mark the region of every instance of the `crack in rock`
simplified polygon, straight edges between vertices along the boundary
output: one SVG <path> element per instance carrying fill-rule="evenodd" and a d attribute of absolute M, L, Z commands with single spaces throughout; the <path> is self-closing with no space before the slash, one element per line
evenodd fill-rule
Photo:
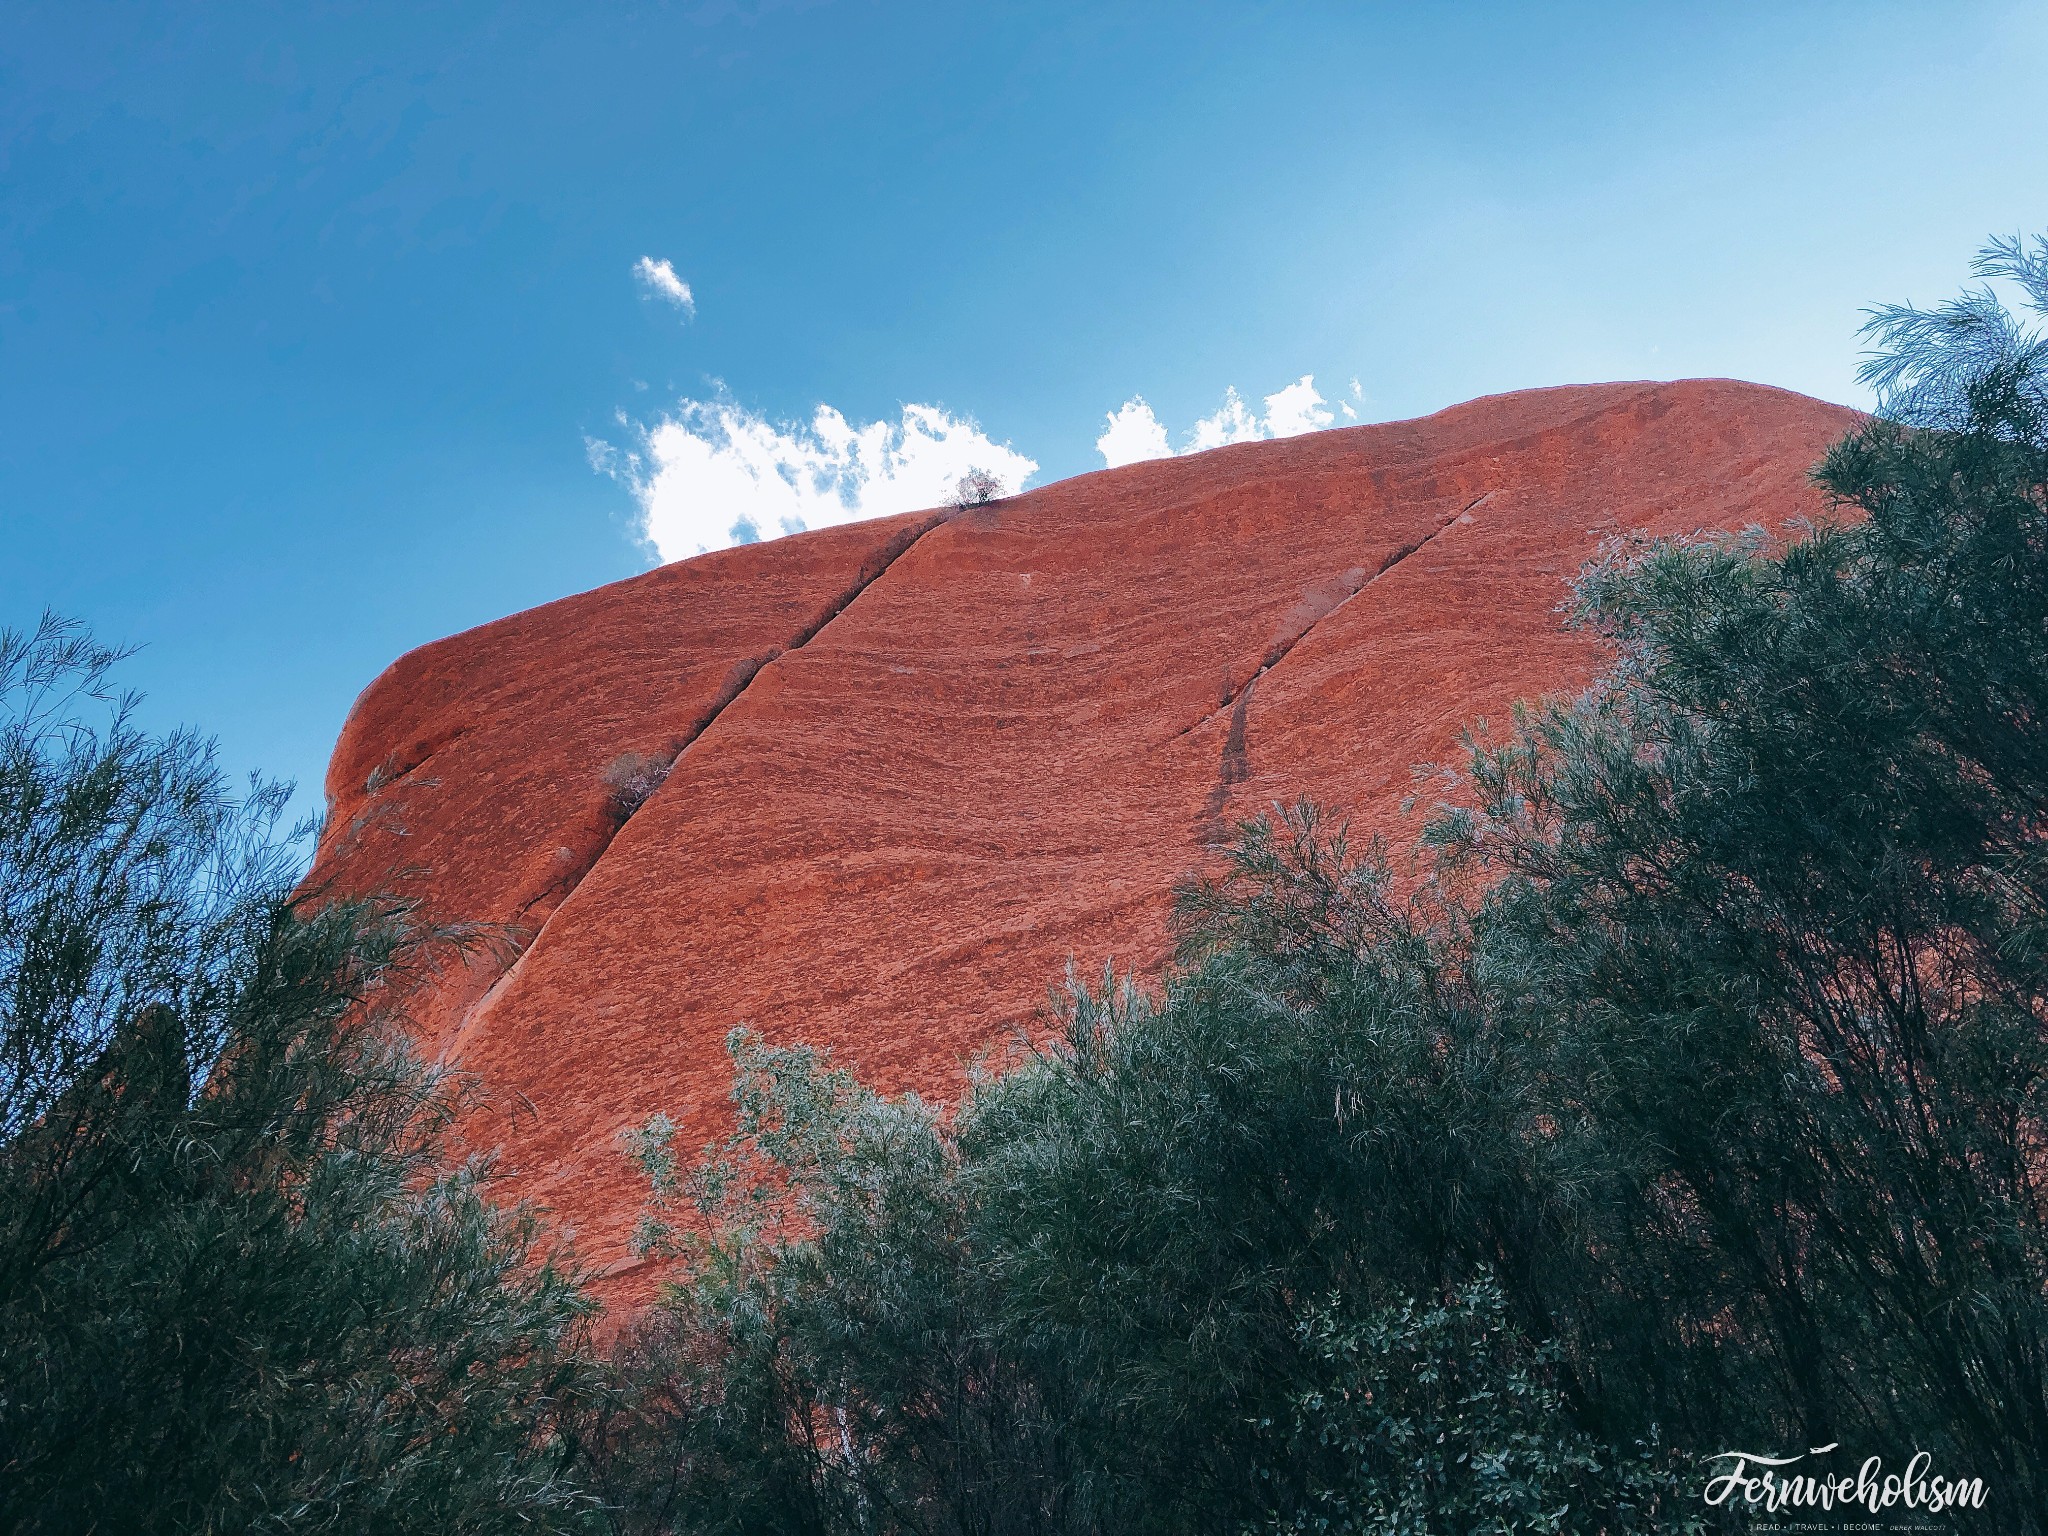
<path fill-rule="evenodd" d="M 932 530 L 951 519 L 952 513 L 938 513 L 909 528 L 864 560 L 847 588 L 829 603 L 786 644 L 734 663 L 706 708 L 676 738 L 660 783 L 635 810 L 634 815 L 664 792 L 684 756 L 770 665 L 810 644 Z M 575 892 L 602 861 L 631 816 L 615 821 L 608 816 L 594 851 L 580 869 L 566 871 L 521 906 L 519 916 L 523 919 L 556 891 L 561 893 L 537 928 L 523 943 L 514 937 L 515 959 L 465 1013 L 454 1038 L 459 1041 L 472 1022 L 510 982 Z"/>
<path fill-rule="evenodd" d="M 1217 707 L 1174 734 L 1168 741 L 1178 740 L 1195 732 L 1238 704 L 1257 680 L 1275 667 L 1323 621 L 1341 610 L 1394 568 L 1470 515 L 1472 511 L 1494 494 L 1490 491 L 1481 494 L 1415 542 L 1392 551 L 1370 575 L 1362 580 L 1342 599 L 1316 615 L 1296 633 L 1270 647 L 1249 679 L 1233 693 L 1227 686 Z"/>
<path fill-rule="evenodd" d="M 1196 827 L 1197 840 L 1205 847 L 1228 844 L 1230 830 L 1224 819 L 1232 787 L 1250 778 L 1250 767 L 1246 739 L 1248 712 L 1255 676 L 1239 693 L 1232 711 L 1230 724 L 1222 750 L 1217 780 L 1205 802 Z"/>
<path fill-rule="evenodd" d="M 1485 492 L 1448 517 L 1427 535 L 1390 553 L 1371 576 L 1359 582 L 1347 596 L 1311 618 L 1298 632 L 1269 648 L 1260 666 L 1233 696 L 1228 690 L 1217 708 L 1171 738 L 1176 740 L 1193 732 L 1229 709 L 1230 721 L 1221 753 L 1217 778 L 1196 819 L 1195 832 L 1198 844 L 1210 848 L 1228 845 L 1231 829 L 1225 817 L 1233 787 L 1251 777 L 1247 737 L 1249 706 L 1255 684 L 1282 661 L 1320 622 L 1337 612 L 1383 576 L 1458 523 L 1469 521 L 1471 513 L 1493 493 Z"/>
<path fill-rule="evenodd" d="M 466 735 L 472 728 L 471 722 L 461 722 L 427 737 L 419 738 L 393 750 L 372 769 L 364 785 L 364 796 L 373 797 L 409 778 L 436 755 Z"/>

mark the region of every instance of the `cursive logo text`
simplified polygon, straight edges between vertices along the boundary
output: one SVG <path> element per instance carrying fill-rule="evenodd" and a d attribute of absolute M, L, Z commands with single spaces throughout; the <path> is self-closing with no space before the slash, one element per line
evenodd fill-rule
<path fill-rule="evenodd" d="M 1826 1469 L 1816 1464 L 1791 1473 L 1783 1470 L 1836 1451 L 1839 1444 L 1828 1444 L 1798 1456 L 1776 1457 L 1742 1451 L 1723 1452 L 1704 1458 L 1712 1466 L 1726 1465 L 1707 1482 L 1703 1499 L 1713 1507 L 1737 1500 L 1773 1513 L 1785 1509 L 1862 1509 L 1873 1514 L 1894 1507 L 1933 1514 L 1952 1509 L 1982 1509 L 1987 1495 L 1980 1477 L 1949 1478 L 1934 1473 L 1930 1454 L 1917 1450 L 1902 1473 L 1884 1473 L 1881 1456 L 1870 1456 L 1854 1471 Z"/>

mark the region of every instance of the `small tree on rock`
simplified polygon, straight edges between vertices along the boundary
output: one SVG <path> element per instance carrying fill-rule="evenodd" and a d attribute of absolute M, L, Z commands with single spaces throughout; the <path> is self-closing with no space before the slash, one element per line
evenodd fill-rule
<path fill-rule="evenodd" d="M 949 500 L 949 505 L 960 510 L 985 506 L 1002 499 L 1005 488 L 1001 478 L 991 471 L 975 466 L 959 479 Z"/>

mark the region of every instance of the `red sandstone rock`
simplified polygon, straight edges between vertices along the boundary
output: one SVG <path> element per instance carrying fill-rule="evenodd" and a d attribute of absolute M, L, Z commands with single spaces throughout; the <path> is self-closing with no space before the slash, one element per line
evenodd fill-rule
<path fill-rule="evenodd" d="M 441 983 L 421 1021 L 430 1046 L 480 1074 L 503 1115 L 472 1132 L 503 1143 L 520 1185 L 574 1227 L 586 1257 L 621 1265 L 642 1192 L 615 1138 L 659 1108 L 701 1142 L 725 1123 L 725 1033 L 738 1023 L 825 1046 L 878 1086 L 950 1096 L 970 1058 L 1026 1025 L 1069 962 L 1158 968 L 1170 892 L 1240 817 L 1306 792 L 1403 845 L 1412 764 L 1453 757 L 1460 728 L 1524 698 L 1582 686 L 1598 660 L 1591 640 L 1561 627 L 1565 583 L 1606 535 L 1782 523 L 1822 510 L 1806 470 L 1856 418 L 1848 410 L 1761 386 L 1716 381 L 1572 387 L 1487 398 L 1416 421 L 1333 431 L 1082 476 L 978 510 L 881 520 L 698 557 L 424 647 L 395 663 L 356 703 L 329 768 L 333 815 L 316 874 L 345 890 L 395 884 L 444 919 L 516 924 L 526 936 L 515 964 L 483 954 Z M 624 753 L 679 754 L 665 781 L 613 836 L 605 769 Z"/>

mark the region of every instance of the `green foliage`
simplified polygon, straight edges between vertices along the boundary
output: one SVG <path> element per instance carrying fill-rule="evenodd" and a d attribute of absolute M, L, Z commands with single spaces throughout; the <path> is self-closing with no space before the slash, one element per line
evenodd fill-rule
<path fill-rule="evenodd" d="M 0 637 L 0 1276 L 0 1525 L 20 1531 L 486 1530 L 565 1528 L 589 1501 L 562 1476 L 568 1452 L 558 1418 L 590 1373 L 581 1341 L 587 1306 L 528 1216 L 491 1205 L 487 1164 L 449 1165 L 448 1132 L 460 1085 L 413 1060 L 403 1043 L 401 1004 L 423 954 L 393 909 L 292 898 L 293 850 L 275 835 L 280 793 L 229 794 L 199 739 L 145 735 L 105 679 L 117 656 L 49 620 L 35 635 Z"/>
<path fill-rule="evenodd" d="M 606 1495 L 643 1530 L 1053 1531 L 1221 1530 L 1314 1511 L 1354 1474 L 1340 1441 L 1275 1457 L 1271 1431 L 1317 1390 L 1341 1394 L 1344 1378 L 1310 1297 L 1398 1300 L 1397 1284 L 1434 1292 L 1474 1263 L 1463 1214 L 1491 1173 L 1444 1130 L 1486 1126 L 1487 1069 L 1426 1030 L 1415 959 L 1381 926 L 1384 971 L 1325 980 L 1314 1003 L 1213 940 L 1214 952 L 1156 1003 L 1115 985 L 1063 998 L 1064 1036 L 1045 1056 L 979 1082 L 950 1127 L 914 1100 L 880 1100 L 810 1052 L 735 1035 L 737 1129 L 686 1174 L 662 1122 L 635 1141 L 659 1194 L 649 1241 L 681 1256 L 687 1271 L 632 1352 L 633 1408 L 606 1426 Z M 1473 1422 L 1474 1453 L 1514 1463 L 1519 1486 L 1568 1504 L 1592 1478 L 1581 1431 L 1494 1419 Z M 1512 1395 L 1531 1364 L 1505 1348 L 1473 1364 L 1472 1388 Z M 665 1220 L 683 1194 L 699 1202 L 709 1234 L 679 1239 Z M 1355 894 L 1374 887 L 1370 867 L 1341 855 L 1323 866 Z M 1292 868 L 1270 839 L 1256 836 L 1244 857 L 1257 869 Z"/>
<path fill-rule="evenodd" d="M 1623 551 L 1588 574 L 1581 612 L 1615 638 L 1625 663 L 1608 687 L 1526 718 L 1515 740 L 1475 760 L 1476 811 L 1438 828 L 1443 848 L 1499 881 L 1480 910 L 1470 965 L 1501 1023 L 1528 1031 L 1532 1091 L 1593 1188 L 1558 1241 L 1529 1249 L 1528 1305 L 1574 1340 L 1609 1425 L 1651 1414 L 1702 1440 L 1763 1424 L 1786 1441 L 1912 1445 L 1996 1477 L 2009 1507 L 2048 1508 L 2048 1218 L 2043 1162 L 2048 870 L 2039 811 L 2048 790 L 2048 433 L 2027 394 L 1996 378 L 1972 394 L 1970 432 L 1913 432 L 1879 421 L 1834 449 L 1818 476 L 1866 516 L 1775 553 L 1748 539 Z"/>
<path fill-rule="evenodd" d="M 1064 1529 L 1057 1407 L 1042 1400 L 1032 1379 L 987 1338 L 982 1323 L 997 1300 L 990 1277 L 977 1266 L 955 1149 L 935 1112 L 912 1097 L 883 1100 L 805 1048 L 772 1048 L 745 1030 L 731 1037 L 737 1128 L 686 1173 L 669 1150 L 672 1127 L 658 1120 L 630 1143 L 657 1191 L 643 1245 L 684 1258 L 688 1277 L 628 1343 L 624 1401 L 593 1434 L 599 1486 L 627 1529 L 714 1531 L 1028 1531 Z M 709 1235 L 677 1235 L 667 1216 L 686 1197 L 710 1223 Z"/>
<path fill-rule="evenodd" d="M 1859 378 L 1877 392 L 1880 416 L 1909 425 L 1949 431 L 1980 431 L 1995 414 L 1976 410 L 1972 400 L 1986 388 L 2019 392 L 2037 412 L 2048 400 L 2048 336 L 2008 309 L 1991 282 L 2010 284 L 2027 313 L 2048 320 L 2048 236 L 2036 235 L 2031 243 L 2016 236 L 1989 240 L 1972 266 L 1980 286 L 1930 311 L 1897 304 L 1873 308 L 1864 333 L 1877 343 L 1859 369 Z"/>
<path fill-rule="evenodd" d="M 1304 1319 L 1302 1335 L 1328 1370 L 1328 1383 L 1303 1392 L 1295 1400 L 1288 1461 L 1336 1456 L 1344 1471 L 1316 1488 L 1309 1505 L 1269 1529 L 1349 1536 L 1462 1536 L 1686 1528 L 1672 1512 L 1684 1497 L 1679 1480 L 1650 1446 L 1617 1456 L 1569 1427 L 1569 1409 L 1554 1381 L 1558 1349 L 1533 1346 L 1509 1321 L 1499 1285 L 1484 1276 L 1427 1306 L 1407 1300 L 1351 1322 L 1340 1298 Z"/>

